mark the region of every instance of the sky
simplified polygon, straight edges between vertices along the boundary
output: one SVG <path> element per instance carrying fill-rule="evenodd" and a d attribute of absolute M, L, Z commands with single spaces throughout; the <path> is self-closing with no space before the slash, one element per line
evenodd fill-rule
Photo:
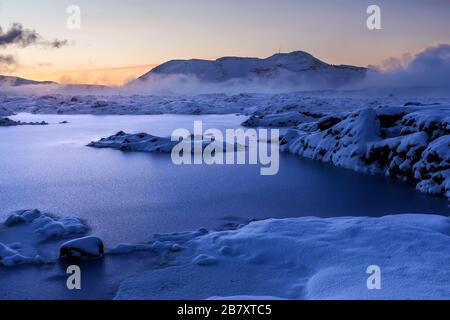
<path fill-rule="evenodd" d="M 35 30 L 42 39 L 39 43 L 23 46 L 15 44 L 0 46 L 0 63 L 2 56 L 10 56 L 8 65 L 0 65 L 0 74 L 14 75 L 37 80 L 50 80 L 67 83 L 84 83 L 118 85 L 142 75 L 155 66 L 171 59 L 214 59 L 225 56 L 267 57 L 275 53 L 303 50 L 328 63 L 364 66 L 381 64 L 390 57 L 400 57 L 407 53 L 413 55 L 427 47 L 450 42 L 450 0 L 212 0 L 23 0 L 0 0 L 0 24 L 3 34 L 7 32 L 12 23 L 20 23 L 24 28 Z M 367 8 L 371 3 L 381 7 L 382 30 L 369 30 L 366 26 Z M 81 29 L 71 29 L 67 27 L 67 8 L 71 5 L 78 5 L 81 11 Z M 63 42 L 60 48 L 48 44 L 55 38 Z"/>

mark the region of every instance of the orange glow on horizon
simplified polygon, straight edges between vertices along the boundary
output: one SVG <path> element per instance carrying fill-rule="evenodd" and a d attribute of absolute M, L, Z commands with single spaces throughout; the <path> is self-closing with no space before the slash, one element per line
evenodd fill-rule
<path fill-rule="evenodd" d="M 64 70 L 52 72 L 40 72 L 36 70 L 24 70 L 16 72 L 10 75 L 38 81 L 52 81 L 65 84 L 86 84 L 103 85 L 116 86 L 121 85 L 142 75 L 149 71 L 157 65 L 154 64 L 147 64 L 143 65 L 126 66 L 84 69 L 80 69 Z"/>

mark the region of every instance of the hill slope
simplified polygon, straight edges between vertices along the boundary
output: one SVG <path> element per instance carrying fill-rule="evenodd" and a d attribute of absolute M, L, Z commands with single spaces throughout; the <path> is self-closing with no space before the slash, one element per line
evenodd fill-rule
<path fill-rule="evenodd" d="M 277 54 L 264 59 L 257 58 L 225 57 L 214 60 L 202 60 L 198 59 L 186 60 L 171 60 L 156 67 L 139 78 L 139 80 L 146 80 L 159 75 L 187 75 L 194 76 L 201 81 L 208 82 L 223 82 L 235 79 L 256 80 L 277 80 L 282 79 L 292 83 L 308 82 L 309 81 L 334 85 L 345 84 L 354 80 L 362 79 L 365 75 L 367 69 L 360 67 L 341 65 L 337 66 L 326 63 L 303 51 L 294 51 L 296 52 Z"/>

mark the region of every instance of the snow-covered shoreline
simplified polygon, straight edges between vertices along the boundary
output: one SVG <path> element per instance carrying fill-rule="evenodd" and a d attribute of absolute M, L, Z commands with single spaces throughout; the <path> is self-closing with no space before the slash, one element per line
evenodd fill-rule
<path fill-rule="evenodd" d="M 402 179 L 413 183 L 419 191 L 426 193 L 450 198 L 450 104 L 440 106 L 412 106 L 367 108 L 347 113 L 331 114 L 314 121 L 307 121 L 288 131 L 282 141 L 282 150 L 295 154 L 361 172 L 384 175 Z"/>
<path fill-rule="evenodd" d="M 37 255 L 39 242 L 69 238 L 61 247 L 62 252 L 88 252 L 93 258 L 108 259 L 112 255 L 122 255 L 124 259 L 134 259 L 133 252 L 148 252 L 149 262 L 148 268 L 122 280 L 114 299 L 202 299 L 236 297 L 243 299 L 266 297 L 285 299 L 448 299 L 450 295 L 450 272 L 444 267 L 450 263 L 450 217 L 427 214 L 404 214 L 379 217 L 349 217 L 329 218 L 307 217 L 260 220 L 231 229 L 218 231 L 204 230 L 163 234 L 156 234 L 148 241 L 140 243 L 123 243 L 104 250 L 102 240 L 92 236 L 77 238 L 86 234 L 88 227 L 76 218 L 60 218 L 35 210 L 22 210 L 11 214 L 0 226 L 3 240 L 0 246 L 0 268 L 11 267 L 23 264 L 39 265 L 53 262 Z M 367 266 L 378 265 L 381 271 L 381 290 L 367 289 Z M 157 266 L 152 266 L 151 261 L 156 261 Z M 161 258 L 155 260 L 155 254 Z"/>
<path fill-rule="evenodd" d="M 318 218 L 313 217 L 263 220 L 251 223 L 235 230 L 212 232 L 198 236 L 183 234 L 160 236 L 161 245 L 172 246 L 178 244 L 176 252 L 171 252 L 173 261 L 164 268 L 153 268 L 131 277 L 122 282 L 114 299 L 204 299 L 229 296 L 250 298 L 263 296 L 286 299 L 448 299 L 450 295 L 450 272 L 444 266 L 450 262 L 450 254 L 447 249 L 450 244 L 450 219 L 446 217 L 420 214 L 408 214 L 371 218 L 366 217 Z M 381 290 L 369 290 L 365 284 L 369 275 L 365 272 L 370 265 L 378 265 L 381 270 Z"/>

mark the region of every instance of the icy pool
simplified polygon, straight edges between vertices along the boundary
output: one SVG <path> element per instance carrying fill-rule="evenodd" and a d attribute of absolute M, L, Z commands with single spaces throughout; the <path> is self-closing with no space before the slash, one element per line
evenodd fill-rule
<path fill-rule="evenodd" d="M 365 175 L 287 154 L 281 156 L 279 173 L 274 176 L 261 176 L 257 165 L 225 166 L 174 166 L 168 154 L 125 153 L 117 150 L 88 148 L 84 146 L 91 141 L 112 135 L 121 130 L 131 133 L 144 132 L 159 136 L 167 136 L 176 128 L 192 128 L 194 120 L 202 120 L 205 128 L 237 128 L 246 117 L 231 115 L 186 116 L 178 115 L 126 116 L 60 115 L 41 115 L 19 114 L 11 119 L 25 121 L 47 121 L 49 126 L 0 127 L 0 221 L 13 210 L 32 208 L 53 212 L 61 216 L 74 215 L 86 221 L 94 235 L 103 239 L 108 248 L 122 242 L 142 242 L 153 234 L 197 229 L 203 227 L 212 229 L 256 219 L 304 216 L 377 216 L 399 213 L 425 213 L 450 214 L 447 200 L 421 194 L 406 184 L 381 177 Z M 122 278 L 135 271 L 149 266 L 151 258 L 147 255 L 134 255 L 131 261 L 125 257 L 114 257 L 85 264 L 85 289 L 74 293 L 65 288 L 65 266 L 61 264 L 40 267 L 0 268 L 0 298 L 111 298 Z M 50 244 L 43 247 L 43 253 L 54 252 L 55 247 Z"/>

